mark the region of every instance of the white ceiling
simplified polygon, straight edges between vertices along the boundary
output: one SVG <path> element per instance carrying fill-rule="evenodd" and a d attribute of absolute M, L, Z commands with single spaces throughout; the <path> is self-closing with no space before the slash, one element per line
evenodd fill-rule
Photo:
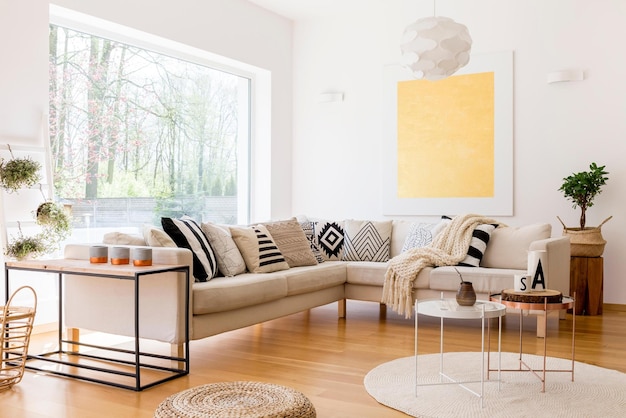
<path fill-rule="evenodd" d="M 268 10 L 292 20 L 297 20 L 327 16 L 337 13 L 348 12 L 360 7 L 364 4 L 364 0 L 248 0 L 248 1 Z"/>

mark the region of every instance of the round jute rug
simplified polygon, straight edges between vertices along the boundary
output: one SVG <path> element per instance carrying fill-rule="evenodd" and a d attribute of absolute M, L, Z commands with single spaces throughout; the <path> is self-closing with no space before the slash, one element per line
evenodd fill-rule
<path fill-rule="evenodd" d="M 291 388 L 279 385 L 261 382 L 235 381 L 208 384 L 191 388 L 172 395 L 165 399 L 158 407 L 154 414 L 155 418 L 173 417 L 188 418 L 210 417 L 215 418 L 275 418 L 316 418 L 316 411 L 310 400 L 303 394 Z"/>

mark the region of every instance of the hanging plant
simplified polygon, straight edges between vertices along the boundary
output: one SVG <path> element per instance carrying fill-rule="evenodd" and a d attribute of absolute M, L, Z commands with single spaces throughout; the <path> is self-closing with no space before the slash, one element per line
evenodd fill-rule
<path fill-rule="evenodd" d="M 7 161 L 3 160 L 0 163 L 0 185 L 9 192 L 15 192 L 22 188 L 31 187 L 40 181 L 40 176 L 39 171 L 41 167 L 40 163 L 27 157 L 25 158 L 13 158 Z"/>
<path fill-rule="evenodd" d="M 20 231 L 19 236 L 8 244 L 5 255 L 11 257 L 21 260 L 26 258 L 35 257 L 42 255 L 52 250 L 50 243 L 46 239 L 45 234 L 41 233 L 34 236 L 24 236 Z"/>
<path fill-rule="evenodd" d="M 62 206 L 53 202 L 45 202 L 40 204 L 36 211 L 36 222 L 47 230 L 53 233 L 57 238 L 55 241 L 59 241 L 69 236 L 71 229 L 71 221 L 69 217 Z"/>

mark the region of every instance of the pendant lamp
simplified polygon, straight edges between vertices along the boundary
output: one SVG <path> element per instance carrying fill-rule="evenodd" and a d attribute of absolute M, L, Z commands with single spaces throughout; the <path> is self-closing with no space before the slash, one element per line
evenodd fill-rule
<path fill-rule="evenodd" d="M 469 62 L 472 39 L 466 26 L 446 17 L 434 16 L 420 19 L 411 24 L 405 29 L 401 48 L 404 64 L 413 74 L 416 79 L 438 80 L 448 77 L 464 66 Z"/>

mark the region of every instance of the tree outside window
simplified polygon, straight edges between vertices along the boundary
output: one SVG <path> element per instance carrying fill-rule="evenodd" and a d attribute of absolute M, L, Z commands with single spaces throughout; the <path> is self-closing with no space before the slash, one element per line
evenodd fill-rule
<path fill-rule="evenodd" d="M 189 215 L 200 221 L 207 220 L 226 223 L 237 223 L 238 168 L 249 161 L 241 159 L 240 146 L 249 142 L 239 134 L 249 122 L 249 79 L 187 61 L 56 25 L 50 25 L 50 136 L 56 197 L 71 205 L 75 227 L 88 225 L 101 227 L 124 226 L 139 226 L 145 223 L 159 224 L 159 217 Z"/>

